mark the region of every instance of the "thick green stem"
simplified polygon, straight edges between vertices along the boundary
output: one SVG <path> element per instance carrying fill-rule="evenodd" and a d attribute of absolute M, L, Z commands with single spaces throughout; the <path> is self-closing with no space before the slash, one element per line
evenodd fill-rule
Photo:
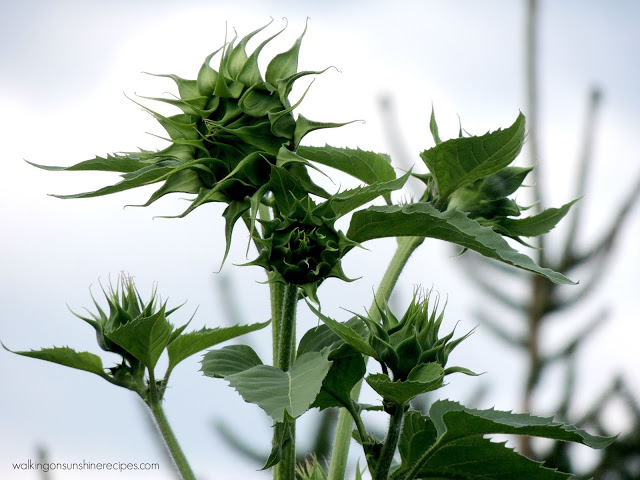
<path fill-rule="evenodd" d="M 376 293 L 376 300 L 388 300 L 402 271 L 415 249 L 423 243 L 424 237 L 403 237 L 398 240 L 398 246 L 395 253 L 384 274 Z M 344 480 L 345 476 L 349 447 L 351 439 L 351 432 L 353 428 L 353 421 L 347 409 L 340 409 L 339 419 L 337 424 L 329 471 L 328 480 Z M 378 319 L 380 315 L 374 301 L 369 312 L 372 319 Z M 352 395 L 355 400 L 359 397 L 360 389 L 360 383 L 352 390 Z"/>
<path fill-rule="evenodd" d="M 283 289 L 282 297 L 281 318 L 278 328 L 278 334 L 279 334 L 277 351 L 274 356 L 274 362 L 277 367 L 284 371 L 289 371 L 295 355 L 295 338 L 296 316 L 298 297 L 298 288 L 296 285 L 288 284 Z M 291 434 L 289 441 L 284 446 L 281 461 L 274 467 L 273 474 L 274 480 L 293 480 L 295 477 L 296 455 L 295 440 L 295 422 L 290 422 Z"/>
<path fill-rule="evenodd" d="M 387 480 L 390 468 L 395 452 L 401 432 L 404 415 L 404 405 L 396 405 L 394 410 L 391 414 L 388 431 L 377 463 L 376 470 L 372 477 L 372 480 Z"/>
<path fill-rule="evenodd" d="M 197 480 L 176 437 L 170 425 L 162 407 L 162 399 L 159 393 L 153 374 L 150 374 L 149 385 L 149 396 L 147 403 L 151 411 L 159 431 L 172 458 L 180 474 L 184 480 Z"/>

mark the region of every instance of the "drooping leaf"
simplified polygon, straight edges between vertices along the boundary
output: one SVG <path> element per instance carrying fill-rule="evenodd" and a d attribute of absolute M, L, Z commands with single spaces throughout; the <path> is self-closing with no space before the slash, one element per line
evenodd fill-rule
<path fill-rule="evenodd" d="M 224 378 L 230 375 L 242 372 L 258 365 L 264 365 L 257 353 L 249 345 L 230 345 L 222 348 L 207 352 L 203 357 L 201 370 L 204 375 L 216 378 Z"/>
<path fill-rule="evenodd" d="M 263 365 L 256 366 L 241 372 L 224 377 L 240 394 L 247 402 L 257 404 L 271 417 L 278 422 L 283 422 L 298 417 L 308 410 L 320 391 L 323 380 L 329 370 L 332 362 L 327 359 L 329 351 L 308 353 L 296 359 L 289 371 L 285 372 L 275 367 Z"/>
<path fill-rule="evenodd" d="M 420 365 L 420 371 L 413 379 L 411 376 L 405 381 L 401 381 L 393 382 L 387 375 L 381 374 L 371 374 L 365 379 L 370 386 L 387 401 L 392 401 L 399 405 L 403 405 L 418 395 L 426 392 L 435 390 L 441 387 L 444 375 L 443 367 L 436 363 L 428 363 L 430 364 Z"/>
<path fill-rule="evenodd" d="M 359 243 L 378 238 L 408 236 L 427 237 L 447 241 L 477 252 L 485 256 L 546 277 L 555 283 L 564 284 L 573 284 L 573 282 L 562 275 L 550 269 L 538 266 L 532 259 L 514 249 L 497 233 L 490 228 L 484 227 L 461 212 L 454 210 L 440 212 L 426 202 L 401 206 L 377 206 L 355 212 L 352 218 L 347 237 Z"/>
<path fill-rule="evenodd" d="M 510 164 L 518 155 L 524 142 L 525 130 L 525 117 L 520 113 L 517 119 L 511 127 L 486 134 L 482 136 L 465 137 L 449 140 L 441 143 L 430 149 L 423 151 L 420 155 L 434 177 L 441 198 L 446 199 L 457 189 L 466 184 L 496 172 Z"/>
<path fill-rule="evenodd" d="M 89 352 L 78 352 L 68 347 L 58 347 L 46 348 L 38 350 L 24 351 L 12 351 L 2 344 L 5 349 L 11 352 L 22 356 L 34 358 L 47 361 L 72 368 L 89 372 L 100 376 L 104 378 L 108 377 L 104 370 L 101 358 L 98 356 Z"/>
<path fill-rule="evenodd" d="M 169 372 L 179 363 L 194 354 L 228 340 L 266 327 L 271 321 L 247 325 L 237 325 L 229 327 L 210 328 L 206 328 L 181 335 L 168 345 L 169 366 L 167 371 Z"/>
<path fill-rule="evenodd" d="M 298 154 L 312 161 L 337 169 L 354 177 L 368 184 L 391 181 L 396 178 L 395 171 L 391 165 L 391 161 L 388 155 L 355 149 L 345 148 L 339 148 L 326 145 L 323 147 L 302 146 L 297 149 Z"/>
<path fill-rule="evenodd" d="M 149 370 L 153 369 L 169 341 L 173 330 L 173 325 L 167 321 L 165 311 L 164 305 L 158 312 L 150 316 L 138 317 L 115 329 L 105 333 L 106 337 L 121 347 L 143 363 Z"/>

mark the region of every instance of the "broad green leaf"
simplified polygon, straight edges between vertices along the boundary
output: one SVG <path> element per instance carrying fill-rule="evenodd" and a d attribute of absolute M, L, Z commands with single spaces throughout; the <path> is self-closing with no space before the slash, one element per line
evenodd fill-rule
<path fill-rule="evenodd" d="M 516 414 L 506 411 L 500 411 L 492 409 L 484 410 L 469 409 L 456 402 L 445 400 L 434 402 L 429 413 L 438 434 L 438 438 L 445 442 L 465 437 L 471 434 L 479 435 L 494 434 L 507 434 L 526 435 L 579 443 L 594 448 L 604 448 L 613 442 L 614 437 L 600 437 L 591 435 L 571 425 L 553 422 L 552 417 L 538 417 L 527 414 Z"/>
<path fill-rule="evenodd" d="M 542 463 L 531 460 L 517 453 L 503 443 L 493 443 L 488 439 L 480 437 L 472 437 L 458 440 L 449 444 L 435 453 L 420 470 L 416 478 L 457 480 L 463 478 L 467 480 L 566 480 L 574 476 L 556 470 L 543 467 Z"/>
<path fill-rule="evenodd" d="M 307 304 L 314 314 L 332 330 L 336 334 L 357 351 L 365 355 L 373 357 L 377 357 L 376 352 L 363 337 L 355 330 L 348 325 L 344 323 L 339 322 L 324 315 L 320 312 L 307 301 Z"/>
<path fill-rule="evenodd" d="M 250 346 L 244 345 L 231 345 L 207 352 L 203 357 L 201 370 L 204 375 L 216 378 L 224 378 L 230 375 L 242 372 L 256 366 L 263 364 L 259 356 Z"/>
<path fill-rule="evenodd" d="M 395 171 L 391 165 L 391 161 L 388 155 L 365 151 L 359 149 L 339 148 L 326 145 L 323 147 L 318 147 L 302 146 L 297 149 L 298 154 L 312 161 L 337 169 L 354 177 L 368 184 L 391 181 L 396 178 Z"/>
<path fill-rule="evenodd" d="M 173 325 L 167 321 L 165 311 L 164 305 L 158 312 L 150 316 L 140 317 L 132 320 L 116 329 L 105 333 L 106 337 L 128 352 L 143 363 L 150 370 L 154 369 L 157 362 L 169 341 L 173 330 Z"/>
<path fill-rule="evenodd" d="M 539 274 L 558 284 L 573 284 L 573 282 L 562 275 L 550 269 L 538 266 L 532 259 L 514 249 L 497 233 L 488 227 L 484 227 L 461 212 L 454 210 L 440 212 L 426 202 L 401 206 L 393 206 L 371 207 L 354 213 L 346 236 L 352 240 L 359 243 L 378 238 L 409 236 L 427 237 L 447 241 L 477 252 L 485 256 L 528 271 Z"/>
<path fill-rule="evenodd" d="M 45 348 L 40 350 L 24 351 L 12 351 L 2 344 L 5 349 L 11 352 L 22 356 L 34 358 L 55 363 L 72 368 L 89 372 L 100 376 L 104 378 L 108 377 L 104 370 L 101 358 L 98 356 L 89 352 L 78 352 L 68 347 L 61 347 Z"/>
<path fill-rule="evenodd" d="M 466 184 L 494 173 L 510 164 L 517 156 L 521 150 L 525 134 L 525 117 L 520 113 L 513 125 L 505 130 L 499 130 L 480 136 L 466 137 L 449 140 L 441 143 L 430 149 L 423 151 L 420 155 L 434 177 L 439 193 L 440 198 L 446 199 L 457 189 Z"/>
<path fill-rule="evenodd" d="M 571 425 L 556 423 L 550 418 L 540 417 L 503 411 L 467 409 L 458 403 L 447 400 L 439 400 L 432 405 L 428 417 L 409 412 L 399 444 L 402 464 L 392 475 L 399 478 L 413 468 L 419 468 L 419 474 L 416 478 L 518 479 L 563 479 L 569 476 L 545 469 L 506 448 L 503 444 L 495 444 L 482 437 L 491 434 L 506 434 L 525 435 L 579 443 L 594 448 L 604 448 L 612 442 L 615 438 L 594 436 Z M 504 462 L 512 467 L 503 470 Z"/>
<path fill-rule="evenodd" d="M 332 407 L 350 407 L 352 402 L 351 397 L 351 392 L 353 388 L 364 376 L 366 372 L 366 367 L 364 359 L 362 355 L 351 348 L 352 347 L 340 348 L 336 356 L 332 355 L 330 357 L 333 363 L 322 384 L 322 387 L 312 406 L 322 409 Z"/>
<path fill-rule="evenodd" d="M 521 236 L 528 237 L 542 235 L 547 233 L 554 228 L 557 224 L 567 213 L 571 207 L 577 200 L 573 200 L 559 208 L 548 208 L 537 214 L 529 217 L 518 219 L 506 218 L 500 220 L 499 224 L 494 227 L 508 236 Z"/>
<path fill-rule="evenodd" d="M 354 189 L 341 192 L 332 197 L 331 204 L 338 218 L 373 200 L 382 195 L 386 196 L 391 192 L 395 191 L 403 187 L 411 174 L 410 171 L 401 177 L 387 182 L 378 182 L 365 186 Z"/>
<path fill-rule="evenodd" d="M 329 370 L 332 362 L 327 359 L 329 351 L 308 353 L 296 359 L 289 371 L 285 372 L 275 367 L 263 365 L 259 365 L 238 373 L 224 377 L 240 394 L 246 402 L 257 404 L 271 417 L 278 422 L 283 422 L 298 417 L 308 410 L 320 391 L 324 378 Z"/>
<path fill-rule="evenodd" d="M 248 325 L 237 325 L 230 327 L 208 328 L 204 328 L 200 330 L 182 334 L 169 344 L 167 349 L 169 358 L 169 363 L 167 372 L 170 372 L 175 366 L 188 357 L 213 346 L 228 340 L 266 327 L 271 321 L 260 323 L 256 323 Z"/>
<path fill-rule="evenodd" d="M 435 390 L 442 387 L 444 374 L 442 367 L 436 363 L 428 363 L 430 364 L 420 365 L 421 369 L 412 379 L 411 375 L 406 381 L 393 382 L 388 375 L 380 374 L 371 374 L 365 379 L 370 386 L 387 401 L 392 401 L 399 405 L 405 405 L 408 401 L 421 394 L 426 392 Z"/>

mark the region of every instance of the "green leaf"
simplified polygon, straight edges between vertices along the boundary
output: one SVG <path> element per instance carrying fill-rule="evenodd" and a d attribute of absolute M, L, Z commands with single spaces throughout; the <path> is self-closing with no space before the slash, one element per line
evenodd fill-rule
<path fill-rule="evenodd" d="M 510 164 L 517 156 L 521 150 L 525 134 L 525 119 L 521 112 L 513 125 L 505 130 L 499 130 L 480 136 L 466 137 L 449 140 L 441 143 L 430 149 L 423 151 L 420 155 L 434 177 L 441 199 L 446 199 L 457 189 L 466 184 L 494 173 Z"/>
<path fill-rule="evenodd" d="M 23 356 L 48 361 L 72 368 L 89 372 L 100 376 L 107 379 L 108 377 L 104 370 L 101 358 L 98 356 L 89 352 L 78 352 L 68 347 L 60 347 L 46 348 L 38 350 L 24 351 L 12 351 L 2 344 L 5 349 L 13 353 Z"/>
<path fill-rule="evenodd" d="M 377 358 L 376 352 L 363 337 L 355 330 L 345 323 L 341 323 L 324 315 L 320 312 L 308 302 L 306 303 L 312 311 L 323 322 L 336 334 L 357 351 L 365 355 Z"/>
<path fill-rule="evenodd" d="M 397 478 L 408 472 L 410 468 L 419 468 L 418 478 L 426 478 L 517 479 L 563 479 L 569 477 L 547 469 L 513 452 L 502 444 L 495 444 L 482 437 L 489 434 L 508 434 L 525 435 L 579 443 L 594 448 L 604 448 L 612 442 L 615 438 L 593 436 L 571 425 L 556 423 L 550 418 L 536 417 L 526 414 L 516 414 L 504 411 L 467 409 L 458 403 L 447 400 L 439 400 L 432 405 L 428 417 L 415 413 L 407 414 L 404 431 L 398 444 L 403 464 L 392 474 Z M 512 468 L 504 468 L 505 464 Z"/>
<path fill-rule="evenodd" d="M 168 343 L 170 339 L 173 328 L 172 324 L 167 321 L 165 311 L 165 305 L 156 313 L 147 317 L 139 317 L 130 321 L 116 329 L 105 333 L 106 337 L 128 352 L 143 363 L 149 370 L 153 370 L 158 360 Z"/>
<path fill-rule="evenodd" d="M 229 327 L 209 328 L 204 328 L 200 330 L 182 334 L 169 344 L 167 349 L 169 358 L 169 363 L 167 371 L 168 373 L 178 364 L 185 359 L 203 350 L 228 340 L 266 327 L 271 321 L 267 321 L 262 323 L 256 323 L 248 325 L 237 325 Z"/>
<path fill-rule="evenodd" d="M 350 347 L 338 349 L 339 354 L 330 356 L 333 363 L 322 384 L 322 387 L 312 406 L 322 409 L 333 407 L 344 407 L 349 408 L 351 405 L 351 392 L 353 388 L 364 376 L 366 372 L 366 366 L 363 356 Z"/>
<path fill-rule="evenodd" d="M 410 176 L 411 170 L 401 177 L 387 182 L 378 182 L 365 186 L 354 189 L 341 192 L 331 198 L 331 204 L 337 216 L 340 217 L 373 200 L 382 195 L 386 197 L 389 193 L 402 188 Z"/>
<path fill-rule="evenodd" d="M 209 351 L 203 357 L 201 370 L 204 375 L 216 378 L 224 378 L 230 375 L 242 372 L 256 366 L 263 364 L 259 356 L 250 346 L 244 345 L 230 345 L 220 349 Z"/>
<path fill-rule="evenodd" d="M 224 377 L 240 394 L 246 402 L 257 404 L 271 417 L 278 422 L 283 422 L 298 417 L 308 410 L 320 391 L 323 381 L 332 363 L 328 359 L 329 351 L 307 353 L 296 359 L 289 371 L 285 372 L 275 367 L 263 365 L 255 366 L 239 373 Z"/>
<path fill-rule="evenodd" d="M 494 443 L 487 439 L 480 437 L 472 437 L 456 441 L 437 451 L 434 455 L 419 472 L 416 478 L 440 479 L 491 480 L 566 480 L 573 476 L 556 470 L 543 467 L 542 463 L 531 460 L 517 453 L 503 443 Z"/>
<path fill-rule="evenodd" d="M 393 382 L 387 375 L 381 374 L 373 374 L 366 377 L 367 383 L 379 394 L 387 401 L 392 401 L 398 405 L 405 405 L 408 401 L 421 394 L 426 392 L 435 390 L 443 386 L 443 382 L 444 372 L 441 365 L 434 363 L 429 363 L 424 365 L 420 365 L 418 370 L 414 369 L 411 373 L 416 372 L 413 376 L 410 374 L 408 380 Z"/>
<path fill-rule="evenodd" d="M 475 251 L 485 256 L 528 271 L 539 274 L 558 284 L 575 284 L 570 280 L 553 270 L 538 266 L 532 259 L 514 249 L 497 233 L 490 228 L 481 225 L 461 212 L 454 210 L 440 212 L 426 202 L 401 206 L 370 207 L 354 213 L 347 235 L 349 239 L 359 243 L 372 239 L 389 237 L 412 236 L 433 238 L 450 242 Z"/>
<path fill-rule="evenodd" d="M 495 226 L 496 230 L 507 235 L 517 237 L 521 236 L 528 237 L 536 236 L 545 234 L 554 228 L 557 224 L 567 213 L 571 207 L 577 200 L 573 200 L 559 208 L 548 208 L 537 214 L 532 216 L 520 219 L 505 218 L 500 220 L 499 224 Z"/>
<path fill-rule="evenodd" d="M 337 169 L 354 177 L 368 184 L 391 181 L 396 178 L 395 171 L 391 165 L 391 161 L 388 155 L 355 149 L 345 148 L 338 148 L 327 145 L 323 147 L 318 147 L 302 146 L 297 149 L 298 154 L 312 161 Z"/>
<path fill-rule="evenodd" d="M 327 348 L 332 352 L 338 348 L 345 344 L 344 340 L 336 333 L 325 324 L 321 324 L 307 331 L 303 336 L 299 343 L 297 350 L 297 355 L 300 356 L 305 353 L 310 352 L 319 352 Z M 362 336 L 366 335 L 366 327 L 362 321 L 358 317 L 354 317 L 344 323 L 348 326 L 353 329 Z"/>

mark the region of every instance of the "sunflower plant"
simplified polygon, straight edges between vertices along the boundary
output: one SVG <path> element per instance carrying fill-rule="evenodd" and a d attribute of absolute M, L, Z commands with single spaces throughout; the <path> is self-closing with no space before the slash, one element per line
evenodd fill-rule
<path fill-rule="evenodd" d="M 14 353 L 93 373 L 113 384 L 135 392 L 151 410 L 180 475 L 187 480 L 196 478 L 161 406 L 171 373 L 182 360 L 204 351 L 201 370 L 205 377 L 226 381 L 246 401 L 260 407 L 273 423 L 273 441 L 263 469 L 272 469 L 274 479 L 345 479 L 347 453 L 352 439 L 358 444 L 372 479 L 567 479 L 572 475 L 547 468 L 490 439 L 486 435 L 505 434 L 537 436 L 603 448 L 614 441 L 553 420 L 524 413 L 472 409 L 447 399 L 434 400 L 427 413 L 412 408 L 416 397 L 439 389 L 456 374 L 476 375 L 470 368 L 449 364 L 449 355 L 471 332 L 458 336 L 445 328 L 446 310 L 435 293 L 417 288 L 407 309 L 397 311 L 387 302 L 409 257 L 427 238 L 441 240 L 561 284 L 574 283 L 560 273 L 542 267 L 508 243 L 546 234 L 561 220 L 574 202 L 531 215 L 514 198 L 531 169 L 513 166 L 525 139 L 525 117 L 519 113 L 511 126 L 481 135 L 441 140 L 433 110 L 430 125 L 434 146 L 423 151 L 417 159 L 429 172 L 397 174 L 389 155 L 350 148 L 304 146 L 303 141 L 313 130 L 345 126 L 344 122 L 312 121 L 297 112 L 306 93 L 294 101 L 289 98 L 295 81 L 327 70 L 298 71 L 298 59 L 305 30 L 289 49 L 273 57 L 262 72 L 257 61 L 262 50 L 279 32 L 263 40 L 249 54 L 248 43 L 264 34 L 267 25 L 239 39 L 233 38 L 205 58 L 193 80 L 165 73 L 176 85 L 175 98 L 147 98 L 177 107 L 176 115 L 164 116 L 146 107 L 166 132 L 167 145 L 163 150 L 117 153 L 63 167 L 35 165 L 48 170 L 120 172 L 120 182 L 94 191 L 56 197 L 85 198 L 111 194 L 151 184 L 158 185 L 144 207 L 170 193 L 190 194 L 190 203 L 180 218 L 209 202 L 224 203 L 225 259 L 238 221 L 246 226 L 257 253 L 246 265 L 264 268 L 272 303 L 267 322 L 185 332 L 187 325 L 176 327 L 167 319 L 176 310 L 161 301 L 155 289 L 149 300 L 142 300 L 131 277 L 123 276 L 103 289 L 104 302 L 93 300 L 93 309 L 76 316 L 95 330 L 98 347 L 121 358 L 114 366 L 105 367 L 100 356 L 62 346 Z M 343 272 L 342 260 L 347 254 L 371 255 L 360 248 L 365 242 L 386 237 L 397 238 L 397 249 L 372 299 L 371 309 L 338 320 L 322 314 L 322 284 L 329 278 L 350 282 L 359 272 Z M 339 408 L 340 413 L 328 469 L 313 455 L 297 466 L 295 426 L 297 418 L 315 409 Z M 235 344 L 213 349 L 215 345 L 268 326 L 272 329 L 273 359 L 265 362 L 249 345 Z M 359 187 L 330 193 L 313 181 L 312 172 L 329 166 L 357 179 Z M 395 199 L 411 175 L 423 181 L 425 189 L 417 200 L 399 204 Z M 380 439 L 361 418 L 367 410 L 378 410 L 389 416 L 388 429 Z M 296 336 L 297 308 L 302 303 L 317 316 L 320 325 Z M 364 381 L 380 398 L 375 406 L 359 403 L 359 390 Z M 165 353 L 169 364 L 163 375 L 157 372 L 157 361 Z M 343 216 L 348 225 L 344 232 L 335 225 Z"/>

